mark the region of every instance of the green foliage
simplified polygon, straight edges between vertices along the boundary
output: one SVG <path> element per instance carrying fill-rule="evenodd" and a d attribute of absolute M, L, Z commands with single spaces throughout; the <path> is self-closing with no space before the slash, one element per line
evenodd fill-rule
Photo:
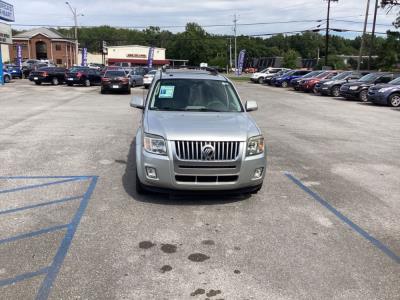
<path fill-rule="evenodd" d="M 395 64 L 399 62 L 400 56 L 399 58 L 400 48 L 400 33 L 398 32 L 388 32 L 388 36 L 387 38 L 380 49 L 378 55 L 379 57 L 378 62 L 378 66 L 383 70 L 390 70 Z"/>
<path fill-rule="evenodd" d="M 202 62 L 206 62 L 210 65 L 225 67 L 229 60 L 229 43 L 234 44 L 232 36 L 209 34 L 202 27 L 195 23 L 188 23 L 184 32 L 175 33 L 155 27 L 151 27 L 144 30 L 125 29 L 106 26 L 79 28 L 78 32 L 80 47 L 87 47 L 90 52 L 100 52 L 102 40 L 107 41 L 108 45 L 148 45 L 167 49 L 166 54 L 168 58 L 179 59 L 188 59 L 190 65 L 198 65 Z M 285 67 L 297 67 L 297 57 L 308 58 L 317 58 L 318 50 L 322 58 L 325 54 L 325 37 L 319 33 L 311 32 L 287 36 L 279 34 L 266 38 L 242 36 L 237 37 L 237 50 L 246 49 L 246 57 L 268 57 L 285 56 Z M 331 36 L 329 49 L 330 65 L 339 67 L 343 67 L 335 55 L 358 55 L 359 48 L 361 43 L 361 38 L 349 39 L 338 36 Z M 399 48 L 395 41 L 377 37 L 374 44 L 372 55 L 380 54 L 382 60 L 378 62 L 382 67 L 388 67 L 398 58 Z M 59 32 L 72 39 L 74 38 L 74 29 L 57 28 Z M 367 34 L 365 42 L 365 49 L 369 48 L 371 38 Z M 368 55 L 368 49 L 364 54 Z"/>
<path fill-rule="evenodd" d="M 294 69 L 298 67 L 298 62 L 299 54 L 297 51 L 290 49 L 284 54 L 283 59 L 283 67 L 288 68 Z"/>

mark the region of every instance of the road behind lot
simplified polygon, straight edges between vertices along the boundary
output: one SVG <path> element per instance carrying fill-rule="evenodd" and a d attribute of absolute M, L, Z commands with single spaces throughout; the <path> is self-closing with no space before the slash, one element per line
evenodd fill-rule
<path fill-rule="evenodd" d="M 98 87 L 35 86 L 26 81 L 17 81 L 0 88 L 0 177 L 0 250 L 0 299 L 33 299 L 47 291 L 51 299 L 400 299 L 400 159 L 400 110 L 290 91 L 246 83 L 237 83 L 242 100 L 257 100 L 260 109 L 252 114 L 264 132 L 268 150 L 268 166 L 265 184 L 261 192 L 251 197 L 197 197 L 139 196 L 134 193 L 134 161 L 132 144 L 141 113 L 129 108 L 130 95 L 100 95 Z M 44 228 L 56 228 L 52 232 L 32 234 Z M 139 95 L 145 90 L 136 87 L 131 93 Z M 68 176 L 64 178 L 44 178 L 35 176 Z M 36 205 L 50 201 L 60 201 L 49 205 Z"/>

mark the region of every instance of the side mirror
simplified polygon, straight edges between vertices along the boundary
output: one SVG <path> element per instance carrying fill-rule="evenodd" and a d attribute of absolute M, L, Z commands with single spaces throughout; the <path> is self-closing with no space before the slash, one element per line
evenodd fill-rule
<path fill-rule="evenodd" d="M 245 107 L 246 105 L 246 111 L 256 111 L 258 108 L 257 102 L 255 101 L 247 101 Z"/>
<path fill-rule="evenodd" d="M 133 96 L 132 101 L 131 99 L 130 105 L 131 107 L 140 109 L 144 109 L 144 101 L 143 97 L 137 96 Z"/>

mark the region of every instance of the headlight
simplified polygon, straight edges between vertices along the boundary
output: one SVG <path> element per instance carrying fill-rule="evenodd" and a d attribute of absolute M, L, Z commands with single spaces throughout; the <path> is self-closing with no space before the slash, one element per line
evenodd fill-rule
<path fill-rule="evenodd" d="M 329 81 L 327 82 L 326 82 L 322 85 L 329 85 L 333 83 L 333 81 Z"/>
<path fill-rule="evenodd" d="M 167 155 L 167 151 L 165 139 L 160 136 L 145 134 L 143 143 L 144 147 L 144 148 L 147 152 L 162 155 Z"/>
<path fill-rule="evenodd" d="M 263 153 L 264 151 L 264 138 L 261 136 L 257 136 L 249 138 L 247 145 L 247 149 L 246 156 L 251 156 Z"/>
<path fill-rule="evenodd" d="M 356 90 L 360 87 L 356 86 L 350 86 L 349 89 L 352 90 Z"/>
<path fill-rule="evenodd" d="M 383 93 L 392 89 L 391 87 L 386 87 L 388 88 L 382 88 L 377 91 Z"/>

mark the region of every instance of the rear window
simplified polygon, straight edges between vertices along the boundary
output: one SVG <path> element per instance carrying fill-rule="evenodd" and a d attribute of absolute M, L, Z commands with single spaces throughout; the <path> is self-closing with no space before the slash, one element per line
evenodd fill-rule
<path fill-rule="evenodd" d="M 104 76 L 107 77 L 125 77 L 126 75 L 125 71 L 107 71 Z"/>

